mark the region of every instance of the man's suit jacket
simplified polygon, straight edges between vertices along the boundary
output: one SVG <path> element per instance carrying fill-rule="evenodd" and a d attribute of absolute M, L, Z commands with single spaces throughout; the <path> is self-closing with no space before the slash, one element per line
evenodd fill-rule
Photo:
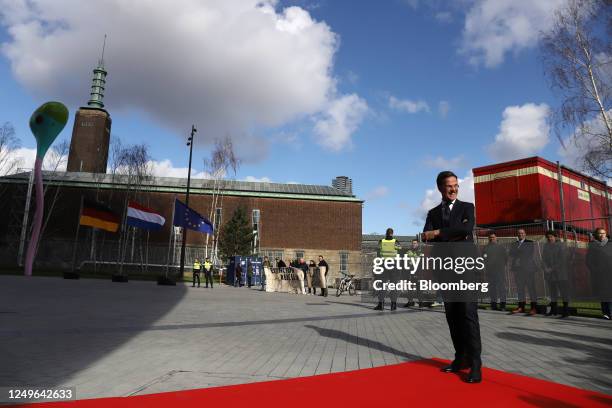
<path fill-rule="evenodd" d="M 512 259 L 511 264 L 511 269 L 514 271 L 520 271 L 533 273 L 537 270 L 536 255 L 536 245 L 532 240 L 525 239 L 521 245 L 519 241 L 513 243 L 510 248 L 509 255 Z"/>
<path fill-rule="evenodd" d="M 428 256 L 432 257 L 447 258 L 461 258 L 470 257 L 474 258 L 478 256 L 478 252 L 477 248 L 473 243 L 473 231 L 475 222 L 474 211 L 474 204 L 455 200 L 453 207 L 450 213 L 449 226 L 443 227 L 442 203 L 430 210 L 427 215 L 424 231 L 429 231 L 439 229 L 441 234 L 433 240 L 433 247 L 431 248 Z M 466 271 L 462 274 L 455 273 L 451 271 L 433 269 L 434 278 L 441 282 L 450 282 L 462 280 L 469 281 L 473 281 L 476 276 L 474 270 Z M 443 293 L 444 301 L 474 301 L 470 297 L 465 295 L 449 292 L 450 293 Z"/>
<path fill-rule="evenodd" d="M 430 210 L 427 215 L 425 226 L 423 232 L 440 229 L 440 235 L 433 240 L 436 242 L 466 241 L 472 240 L 472 235 L 475 223 L 474 208 L 474 204 L 467 202 L 463 202 L 457 199 L 454 203 L 450 216 L 449 227 L 443 227 L 442 203 Z"/>

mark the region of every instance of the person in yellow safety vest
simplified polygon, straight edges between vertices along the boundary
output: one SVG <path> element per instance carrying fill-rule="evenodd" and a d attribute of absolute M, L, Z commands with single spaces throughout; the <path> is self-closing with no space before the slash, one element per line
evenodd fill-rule
<path fill-rule="evenodd" d="M 201 265 L 199 259 L 200 258 L 195 258 L 194 261 L 193 266 L 193 270 L 192 287 L 195 287 L 196 278 L 197 280 L 198 287 L 200 287 L 200 275 Z"/>
<path fill-rule="evenodd" d="M 204 287 L 208 288 L 209 280 L 210 282 L 210 286 L 211 290 L 213 288 L 212 267 L 212 263 L 210 262 L 210 258 L 207 257 L 204 263 L 205 284 L 206 286 Z"/>
<path fill-rule="evenodd" d="M 400 244 L 393 236 L 394 232 L 392 228 L 387 228 L 385 238 L 380 240 L 378 244 L 378 257 L 387 258 L 394 258 L 398 253 L 401 248 Z M 397 271 L 393 269 L 394 270 L 385 270 L 380 278 L 384 282 L 388 281 L 393 282 L 397 282 Z M 384 310 L 384 299 L 387 292 L 383 290 L 378 290 L 378 305 L 373 309 L 381 311 Z M 391 306 L 389 309 L 393 311 L 397 309 L 397 291 L 393 290 L 390 293 Z"/>

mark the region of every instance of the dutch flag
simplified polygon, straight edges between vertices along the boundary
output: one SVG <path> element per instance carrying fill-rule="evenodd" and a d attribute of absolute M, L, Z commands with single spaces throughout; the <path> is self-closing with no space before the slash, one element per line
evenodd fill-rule
<path fill-rule="evenodd" d="M 159 230 L 165 224 L 165 218 L 152 210 L 133 201 L 128 201 L 127 222 L 126 220 L 127 225 L 148 230 Z"/>

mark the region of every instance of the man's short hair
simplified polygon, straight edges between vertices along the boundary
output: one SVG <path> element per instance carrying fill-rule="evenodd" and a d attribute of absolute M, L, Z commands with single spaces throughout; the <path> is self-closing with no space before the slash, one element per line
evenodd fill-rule
<path fill-rule="evenodd" d="M 494 232 L 492 232 L 488 234 L 488 237 L 495 236 L 496 236 L 496 233 Z"/>
<path fill-rule="evenodd" d="M 547 231 L 546 231 L 545 235 L 546 237 L 551 236 L 557 237 L 557 233 L 555 231 L 549 230 Z"/>
<path fill-rule="evenodd" d="M 594 234 L 598 234 L 598 232 L 604 230 L 602 231 L 606 232 L 606 229 L 603 227 L 598 227 L 594 230 Z"/>
<path fill-rule="evenodd" d="M 419 241 L 415 238 L 416 239 L 412 239 L 411 243 L 412 241 L 413 243 L 416 242 L 418 243 Z"/>
<path fill-rule="evenodd" d="M 438 187 L 442 185 L 445 180 L 450 177 L 454 177 L 458 179 L 458 178 L 455 173 L 454 173 L 451 171 L 443 171 L 439 173 L 436 179 L 436 182 Z"/>

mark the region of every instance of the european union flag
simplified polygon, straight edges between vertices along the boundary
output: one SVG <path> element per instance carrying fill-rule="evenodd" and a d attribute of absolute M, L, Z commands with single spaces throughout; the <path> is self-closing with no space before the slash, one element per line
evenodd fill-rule
<path fill-rule="evenodd" d="M 213 234 L 213 225 L 208 219 L 202 216 L 192 209 L 188 207 L 183 203 L 177 199 L 175 201 L 175 207 L 173 225 L 209 234 Z"/>

